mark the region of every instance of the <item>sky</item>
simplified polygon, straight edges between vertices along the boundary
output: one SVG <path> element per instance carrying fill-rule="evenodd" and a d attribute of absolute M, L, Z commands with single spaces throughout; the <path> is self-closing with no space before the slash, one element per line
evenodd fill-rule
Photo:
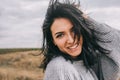
<path fill-rule="evenodd" d="M 42 44 L 42 32 L 41 27 L 45 16 L 46 10 L 48 6 L 49 0 L 0 0 L 0 48 L 40 48 Z M 115 28 L 120 30 L 120 0 L 81 0 L 81 10 L 88 15 L 97 21 L 101 23 L 105 23 Z"/>

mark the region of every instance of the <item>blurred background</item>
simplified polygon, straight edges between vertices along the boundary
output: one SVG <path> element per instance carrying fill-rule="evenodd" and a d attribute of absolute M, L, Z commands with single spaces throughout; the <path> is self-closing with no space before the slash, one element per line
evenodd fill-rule
<path fill-rule="evenodd" d="M 43 55 L 39 55 L 41 50 L 40 50 L 42 42 L 42 34 L 41 27 L 45 16 L 46 10 L 48 6 L 49 0 L 0 0 L 0 80 L 43 80 L 44 72 L 43 74 L 43 69 L 39 67 L 43 58 Z M 88 15 L 94 19 L 101 23 L 105 23 L 115 28 L 120 30 L 120 0 L 81 0 L 81 10 Z"/>
<path fill-rule="evenodd" d="M 47 7 L 48 7 L 48 4 L 49 0 L 0 0 L 0 48 L 39 48 L 41 47 L 42 39 L 42 35 L 41 26 L 43 22 Z M 106 23 L 111 26 L 117 29 L 120 29 L 120 0 L 81 0 L 81 9 L 87 14 L 96 20 L 103 23 Z"/>

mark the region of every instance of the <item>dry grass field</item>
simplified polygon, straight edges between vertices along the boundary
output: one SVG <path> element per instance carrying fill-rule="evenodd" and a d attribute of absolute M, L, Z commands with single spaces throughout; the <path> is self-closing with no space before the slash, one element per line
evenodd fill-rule
<path fill-rule="evenodd" d="M 7 53 L 3 54 L 5 53 L 0 54 L 0 80 L 42 80 L 43 76 L 43 72 L 41 68 L 39 68 L 40 63 L 41 61 L 41 57 L 43 56 L 38 55 L 40 56 L 35 56 L 35 55 L 40 53 L 40 51 L 38 50 L 34 50 L 30 51 L 26 51 L 12 52 Z"/>
<path fill-rule="evenodd" d="M 43 56 L 42 55 L 36 56 L 36 55 L 40 53 L 40 50 L 16 50 L 12 49 L 14 50 L 10 50 L 4 51 L 6 50 L 0 50 L 0 80 L 43 80 L 43 70 L 40 68 L 39 67 L 41 60 Z M 120 80 L 119 78 L 118 80 Z"/>

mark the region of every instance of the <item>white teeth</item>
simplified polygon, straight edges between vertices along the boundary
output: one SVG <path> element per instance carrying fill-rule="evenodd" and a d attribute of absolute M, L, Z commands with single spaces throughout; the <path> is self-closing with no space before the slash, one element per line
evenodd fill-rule
<path fill-rule="evenodd" d="M 77 47 L 78 45 L 77 44 L 68 48 L 73 49 Z"/>

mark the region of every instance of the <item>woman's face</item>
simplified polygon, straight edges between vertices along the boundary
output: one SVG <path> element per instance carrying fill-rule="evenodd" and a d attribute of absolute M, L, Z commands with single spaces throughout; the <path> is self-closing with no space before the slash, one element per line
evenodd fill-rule
<path fill-rule="evenodd" d="M 70 55 L 70 56 L 74 58 L 81 54 L 83 41 L 82 36 L 80 37 L 80 41 L 78 42 L 77 36 L 74 40 L 74 36 L 73 25 L 70 20 L 69 20 L 65 18 L 57 18 L 57 20 L 56 18 L 51 26 L 51 31 L 53 39 L 54 44 L 59 48 L 59 50 L 65 53 Z"/>

